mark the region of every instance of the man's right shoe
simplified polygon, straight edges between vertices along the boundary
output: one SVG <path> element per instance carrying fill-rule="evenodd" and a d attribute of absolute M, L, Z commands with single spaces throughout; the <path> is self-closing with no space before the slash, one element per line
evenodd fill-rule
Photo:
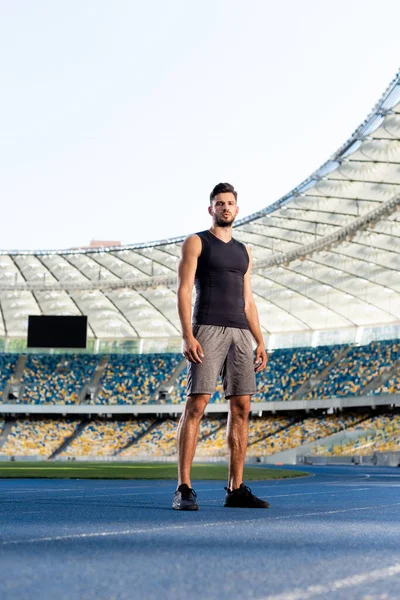
<path fill-rule="evenodd" d="M 197 511 L 199 508 L 196 499 L 197 495 L 195 491 L 186 484 L 181 484 L 175 492 L 173 500 L 172 508 L 176 510 L 184 510 Z"/>

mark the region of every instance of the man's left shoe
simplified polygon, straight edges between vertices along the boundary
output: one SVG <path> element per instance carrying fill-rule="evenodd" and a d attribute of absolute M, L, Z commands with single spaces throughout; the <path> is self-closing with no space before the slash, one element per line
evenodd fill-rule
<path fill-rule="evenodd" d="M 176 510 L 197 511 L 199 507 L 196 500 L 197 495 L 195 491 L 186 484 L 181 484 L 175 492 L 173 500 L 172 508 Z"/>
<path fill-rule="evenodd" d="M 232 491 L 228 488 L 223 488 L 227 491 L 224 506 L 225 507 L 250 508 L 269 508 L 270 504 L 268 502 L 261 499 L 257 497 L 252 493 L 250 488 L 242 483 L 238 489 Z"/>

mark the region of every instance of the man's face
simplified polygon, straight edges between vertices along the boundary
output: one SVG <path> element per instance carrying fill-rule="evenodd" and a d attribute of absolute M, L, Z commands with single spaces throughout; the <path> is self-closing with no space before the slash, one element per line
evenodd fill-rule
<path fill-rule="evenodd" d="M 215 225 L 222 227 L 228 227 L 233 223 L 238 213 L 238 209 L 234 194 L 231 192 L 225 192 L 217 194 L 213 199 L 212 204 L 208 208 L 208 212 L 213 218 Z"/>

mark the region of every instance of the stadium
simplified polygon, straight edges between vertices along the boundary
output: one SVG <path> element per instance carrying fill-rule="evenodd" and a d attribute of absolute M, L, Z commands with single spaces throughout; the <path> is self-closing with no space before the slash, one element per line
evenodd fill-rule
<path fill-rule="evenodd" d="M 400 281 L 399 262 L 400 212 L 400 72 L 367 117 L 337 152 L 297 187 L 270 206 L 235 223 L 234 237 L 252 248 L 253 260 L 252 284 L 269 359 L 266 369 L 257 375 L 257 394 L 252 398 L 247 463 L 260 470 L 269 465 L 297 465 L 312 478 L 254 483 L 282 507 L 283 514 L 226 516 L 217 511 L 219 493 L 216 484 L 201 480 L 196 488 L 213 514 L 210 522 L 205 509 L 194 524 L 192 518 L 177 522 L 169 512 L 172 482 L 162 481 L 152 487 L 145 481 L 70 481 L 10 479 L 3 485 L 5 537 L 1 542 L 6 564 L 40 550 L 32 569 L 23 566 L 23 576 L 37 583 L 43 568 L 56 569 L 55 547 L 59 542 L 61 555 L 66 561 L 65 580 L 74 598 L 78 592 L 72 574 L 87 552 L 93 557 L 112 552 L 123 562 L 120 551 L 133 552 L 139 563 L 134 567 L 109 561 L 103 566 L 111 587 L 99 583 L 99 565 L 85 564 L 85 575 L 97 580 L 97 596 L 87 594 L 79 597 L 135 597 L 119 588 L 118 577 L 126 577 L 149 597 L 173 597 L 179 584 L 179 596 L 195 594 L 180 569 L 188 568 L 178 561 L 174 575 L 165 568 L 165 553 L 178 551 L 184 534 L 189 551 L 209 559 L 206 540 L 217 546 L 221 563 L 199 568 L 194 580 L 206 589 L 209 599 L 233 594 L 226 580 L 218 578 L 218 569 L 241 572 L 240 561 L 252 575 L 252 587 L 233 577 L 236 594 L 255 598 L 368 597 L 352 594 L 357 585 L 375 595 L 383 590 L 395 594 L 368 598 L 398 598 L 394 586 L 400 567 L 394 546 L 398 530 L 393 522 L 392 538 L 384 533 L 398 507 L 396 469 L 400 464 Z M 70 250 L 2 251 L 0 258 L 0 467 L 3 473 L 17 465 L 21 473 L 46 465 L 79 469 L 79 464 L 167 464 L 176 462 L 176 427 L 185 402 L 186 363 L 181 350 L 180 328 L 176 307 L 176 273 L 183 236 L 146 243 Z M 27 347 L 28 315 L 87 316 L 87 347 L 82 350 Z M 226 420 L 228 407 L 220 382 L 202 420 L 195 462 L 226 464 Z M 274 552 L 268 558 L 269 573 L 282 561 L 293 561 L 293 547 L 302 547 L 304 565 L 294 563 L 288 589 L 272 578 L 267 595 L 261 575 L 265 560 L 261 555 L 258 567 L 252 561 L 251 549 L 263 548 L 265 533 Z M 340 556 L 341 542 L 358 520 L 368 528 L 353 575 L 341 573 L 337 561 L 353 557 L 350 546 Z M 314 561 L 320 587 L 313 576 L 295 579 L 308 561 Z M 158 584 L 145 579 L 153 563 L 160 573 Z M 292 549 L 282 547 L 285 523 L 290 529 Z M 379 504 L 379 517 L 366 524 L 368 511 Z M 328 546 L 332 554 L 328 579 L 323 572 Z M 372 550 L 379 552 L 385 566 L 375 563 Z M 331 528 L 324 539 L 324 518 Z M 19 505 L 26 517 L 16 520 Z M 247 541 L 246 553 L 239 543 L 240 537 Z M 135 554 L 139 538 L 141 559 Z M 9 586 L 10 599 L 18 592 Z M 121 594 L 111 594 L 112 586 Z"/>

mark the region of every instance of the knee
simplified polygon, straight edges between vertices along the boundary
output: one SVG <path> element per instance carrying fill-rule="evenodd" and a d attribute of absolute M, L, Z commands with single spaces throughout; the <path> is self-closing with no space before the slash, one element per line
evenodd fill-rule
<path fill-rule="evenodd" d="M 249 416 L 251 408 L 250 400 L 236 401 L 230 403 L 230 411 L 234 419 L 247 420 Z"/>
<path fill-rule="evenodd" d="M 203 398 L 198 397 L 194 396 L 189 396 L 185 408 L 185 412 L 188 417 L 194 419 L 200 420 L 204 413 L 205 408 L 207 404 L 207 400 Z"/>

